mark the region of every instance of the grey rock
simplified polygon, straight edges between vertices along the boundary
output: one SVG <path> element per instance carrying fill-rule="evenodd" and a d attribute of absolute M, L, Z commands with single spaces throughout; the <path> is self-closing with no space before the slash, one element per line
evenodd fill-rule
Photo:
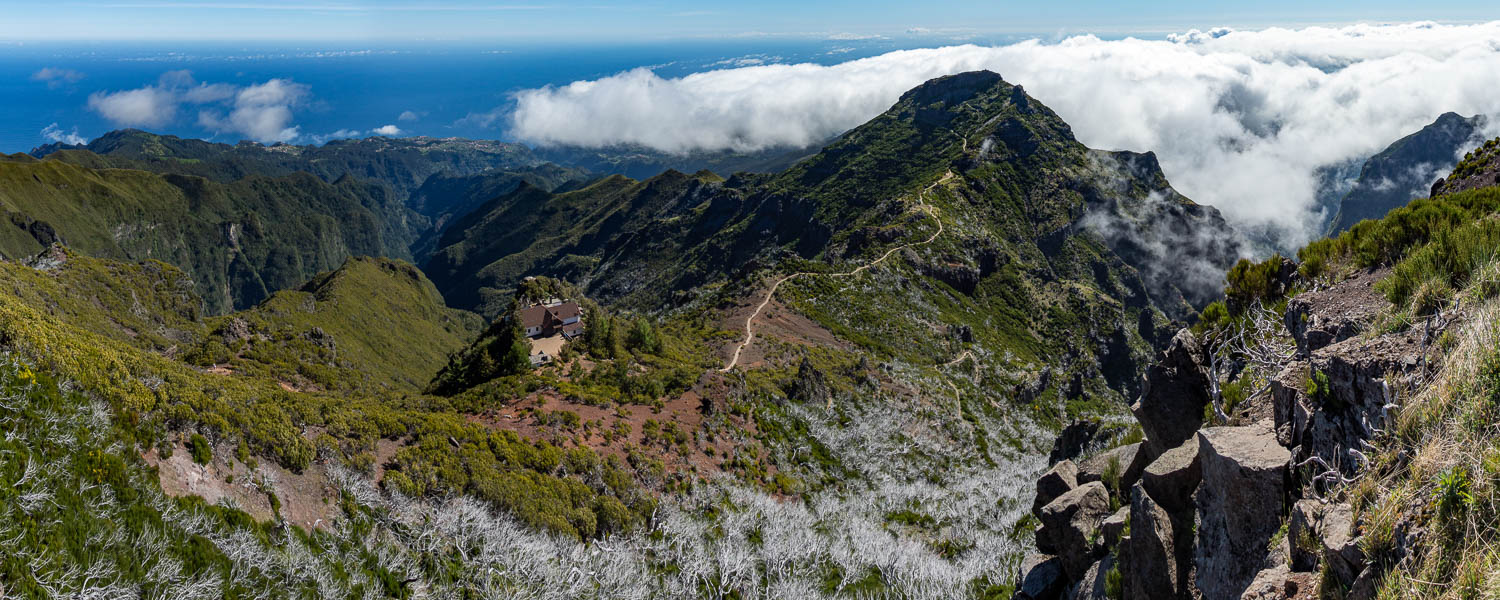
<path fill-rule="evenodd" d="M 1307 422 L 1307 408 L 1305 380 L 1310 367 L 1306 361 L 1291 362 L 1270 380 L 1270 386 L 1274 426 L 1278 443 L 1289 448 L 1299 444 Z"/>
<path fill-rule="evenodd" d="M 1122 507 L 1101 523 L 1100 528 L 1100 532 L 1106 547 L 1114 547 L 1119 543 L 1130 517 L 1130 506 L 1122 506 Z"/>
<path fill-rule="evenodd" d="M 1111 462 L 1118 462 L 1119 474 L 1118 489 L 1127 490 L 1134 485 L 1149 462 L 1142 450 L 1144 443 L 1134 443 L 1107 450 L 1085 460 L 1079 465 L 1078 481 L 1082 483 L 1101 481 Z"/>
<path fill-rule="evenodd" d="M 1280 564 L 1262 569 L 1255 577 L 1251 584 L 1241 596 L 1241 600 L 1290 600 L 1310 597 L 1310 593 L 1315 589 L 1314 575 L 1304 573 L 1297 573 L 1290 570 L 1286 564 Z"/>
<path fill-rule="evenodd" d="M 1141 396 L 1131 409 L 1144 431 L 1153 457 L 1188 440 L 1201 427 L 1204 407 L 1210 402 L 1209 383 L 1204 352 L 1200 343 L 1188 329 L 1182 329 L 1174 337 L 1157 362 L 1147 369 Z"/>
<path fill-rule="evenodd" d="M 1111 513 L 1109 506 L 1109 495 L 1104 485 L 1098 482 L 1091 482 L 1080 486 L 1064 494 L 1042 508 L 1039 518 L 1041 525 L 1036 534 L 1036 545 L 1039 551 L 1059 556 L 1062 560 L 1064 572 L 1071 581 L 1081 578 L 1095 557 L 1096 551 L 1093 539 L 1099 526 Z"/>
<path fill-rule="evenodd" d="M 1385 298 L 1374 289 L 1374 284 L 1389 272 L 1381 270 L 1360 272 L 1327 288 L 1298 295 L 1288 301 L 1284 322 L 1295 342 L 1299 356 L 1308 356 L 1311 352 L 1356 336 L 1367 327 L 1377 312 L 1387 304 Z"/>
<path fill-rule="evenodd" d="M 1395 401 L 1393 390 L 1410 381 L 1420 370 L 1422 351 L 1420 327 L 1409 331 L 1384 335 L 1371 339 L 1354 338 L 1315 351 L 1309 361 L 1301 366 L 1295 364 L 1278 375 L 1272 385 L 1277 437 L 1283 446 L 1299 448 L 1298 461 L 1314 455 L 1351 474 L 1360 466 L 1347 450 L 1361 447 L 1360 442 L 1371 438 L 1378 429 L 1386 428 L 1389 404 Z M 1302 382 L 1314 374 L 1325 376 L 1330 391 L 1311 398 Z"/>
<path fill-rule="evenodd" d="M 1066 582 L 1062 569 L 1062 561 L 1056 556 L 1033 554 L 1026 557 L 1022 564 L 1018 578 L 1018 588 L 1012 600 L 1058 600 L 1066 590 Z"/>
<path fill-rule="evenodd" d="M 1264 565 L 1268 543 L 1280 526 L 1285 507 L 1290 453 L 1279 445 L 1268 423 L 1262 425 L 1208 428 L 1199 433 L 1202 479 L 1196 496 L 1198 529 L 1195 547 L 1196 583 L 1205 600 L 1238 599 Z"/>
<path fill-rule="evenodd" d="M 1348 504 L 1324 504 L 1308 498 L 1294 504 L 1289 519 L 1287 535 L 1291 544 L 1292 568 L 1301 571 L 1311 571 L 1321 563 L 1328 565 L 1328 571 L 1343 588 L 1349 588 L 1364 566 L 1365 559 L 1353 534 L 1353 513 Z"/>
<path fill-rule="evenodd" d="M 1082 579 L 1075 584 L 1069 597 L 1072 600 L 1107 600 L 1107 574 L 1116 566 L 1113 556 L 1107 555 L 1089 567 Z"/>
<path fill-rule="evenodd" d="M 1375 565 L 1367 565 L 1359 574 L 1344 596 L 1344 600 L 1374 600 L 1378 591 L 1379 584 L 1383 571 Z"/>
<path fill-rule="evenodd" d="M 1130 510 L 1130 534 L 1121 544 L 1120 555 L 1127 599 L 1158 599 L 1187 598 L 1186 580 L 1189 545 L 1179 544 L 1179 538 L 1185 538 L 1189 527 L 1175 523 L 1170 514 L 1150 497 L 1141 486 L 1137 485 L 1132 489 Z"/>
<path fill-rule="evenodd" d="M 1199 459 L 1199 443 L 1195 438 L 1164 453 L 1144 469 L 1140 482 L 1148 494 L 1165 509 L 1173 513 L 1188 511 L 1194 508 L 1192 497 L 1201 478 L 1201 469 Z"/>
<path fill-rule="evenodd" d="M 1042 508 L 1057 498 L 1078 486 L 1078 469 L 1071 460 L 1064 460 L 1052 466 L 1036 483 L 1036 493 L 1032 508 L 1032 514 L 1039 517 Z"/>

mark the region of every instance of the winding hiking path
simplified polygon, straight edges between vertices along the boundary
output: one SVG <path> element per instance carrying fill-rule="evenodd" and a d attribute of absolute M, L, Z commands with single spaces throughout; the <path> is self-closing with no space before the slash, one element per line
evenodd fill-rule
<path fill-rule="evenodd" d="M 792 279 L 805 276 L 824 275 L 831 277 L 853 277 L 874 266 L 883 262 L 896 252 L 907 248 L 929 244 L 939 237 L 944 231 L 944 225 L 937 215 L 937 209 L 925 202 L 925 196 L 934 188 L 952 178 L 954 173 L 950 170 L 942 177 L 925 188 L 918 194 L 918 209 L 926 212 L 937 221 L 938 229 L 926 240 L 904 244 L 893 247 L 877 258 L 850 271 L 838 273 L 826 273 L 807 271 L 792 273 L 775 280 L 760 303 L 746 320 L 744 327 L 745 339 L 737 345 L 729 361 L 720 371 L 728 373 L 736 367 L 743 351 L 754 339 L 755 335 L 753 328 L 754 321 L 773 298 L 780 285 Z"/>

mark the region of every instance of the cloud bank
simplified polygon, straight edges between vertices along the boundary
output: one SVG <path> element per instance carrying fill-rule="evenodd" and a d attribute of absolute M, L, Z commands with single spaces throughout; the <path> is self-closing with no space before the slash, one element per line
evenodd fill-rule
<path fill-rule="evenodd" d="M 1400 24 L 1327 28 L 1193 31 L 1156 41 L 1131 39 L 1108 41 L 1085 35 L 1051 43 L 1029 41 L 1002 47 L 960 46 L 895 52 L 834 65 L 766 65 L 716 70 L 669 79 L 640 68 L 601 79 L 519 92 L 509 124 L 512 136 L 538 144 L 601 145 L 638 144 L 673 152 L 718 149 L 751 150 L 816 143 L 861 124 L 889 107 L 904 91 L 936 76 L 979 69 L 994 70 L 1055 110 L 1072 125 L 1079 140 L 1093 148 L 1155 151 L 1174 186 L 1193 199 L 1219 207 L 1237 226 L 1278 231 L 1287 245 L 1297 245 L 1314 235 L 1316 168 L 1370 155 L 1448 112 L 1500 114 L 1500 23 L 1476 25 Z"/>
<path fill-rule="evenodd" d="M 309 87 L 287 79 L 272 79 L 263 83 L 244 86 L 222 83 L 197 82 L 188 70 L 165 72 L 155 84 L 136 89 L 110 92 L 100 91 L 89 95 L 88 107 L 119 127 L 161 127 L 174 122 L 183 106 L 197 107 L 197 124 L 214 132 L 240 134 L 258 142 L 289 142 L 300 136 L 300 129 L 293 124 L 293 109 L 305 101 L 309 94 Z"/>

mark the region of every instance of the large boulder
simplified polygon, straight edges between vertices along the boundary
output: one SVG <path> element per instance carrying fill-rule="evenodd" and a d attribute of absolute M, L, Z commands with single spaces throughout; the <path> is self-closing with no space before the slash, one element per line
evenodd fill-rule
<path fill-rule="evenodd" d="M 1175 514 L 1189 511 L 1194 508 L 1193 495 L 1201 478 L 1201 471 L 1199 459 L 1199 442 L 1195 439 L 1164 453 L 1144 469 L 1139 482 L 1147 493 L 1168 511 Z"/>
<path fill-rule="evenodd" d="M 1091 482 L 1080 486 L 1064 494 L 1042 508 L 1039 518 L 1041 525 L 1036 534 L 1036 547 L 1042 552 L 1059 556 L 1062 560 L 1064 572 L 1071 581 L 1082 577 L 1096 556 L 1098 549 L 1094 543 L 1095 532 L 1100 525 L 1111 514 L 1108 490 L 1101 482 Z"/>
<path fill-rule="evenodd" d="M 1315 597 L 1316 587 L 1316 576 L 1310 573 L 1300 573 L 1291 571 L 1286 564 L 1279 564 L 1264 569 L 1258 573 L 1248 588 L 1241 596 L 1241 600 L 1304 600 Z"/>
<path fill-rule="evenodd" d="M 1204 409 L 1211 400 L 1205 351 L 1191 331 L 1182 328 L 1174 337 L 1157 362 L 1147 369 L 1141 398 L 1130 408 L 1145 432 L 1151 456 L 1155 456 L 1188 440 L 1201 427 Z"/>
<path fill-rule="evenodd" d="M 1062 570 L 1062 560 L 1055 556 L 1031 554 L 1023 561 L 1017 581 L 1019 585 L 1012 600 L 1057 600 L 1063 595 L 1068 585 Z"/>
<path fill-rule="evenodd" d="M 1196 582 L 1204 600 L 1238 599 L 1264 566 L 1269 540 L 1280 527 L 1288 491 L 1288 470 L 1291 459 L 1290 452 L 1278 444 L 1268 422 L 1252 426 L 1207 428 L 1199 433 L 1199 458 L 1203 477 L 1196 494 L 1198 531 L 1195 547 Z"/>
<path fill-rule="evenodd" d="M 1177 524 L 1170 514 L 1152 499 L 1140 484 L 1132 488 L 1130 510 L 1130 535 L 1122 543 L 1120 553 L 1125 584 L 1126 598 L 1147 600 L 1181 598 L 1187 598 L 1188 551 L 1191 540 L 1186 539 L 1192 522 Z"/>
<path fill-rule="evenodd" d="M 1040 517 L 1041 509 L 1052 501 L 1078 486 L 1078 469 L 1071 460 L 1064 460 L 1052 466 L 1036 483 L 1036 493 L 1032 508 L 1032 514 Z"/>

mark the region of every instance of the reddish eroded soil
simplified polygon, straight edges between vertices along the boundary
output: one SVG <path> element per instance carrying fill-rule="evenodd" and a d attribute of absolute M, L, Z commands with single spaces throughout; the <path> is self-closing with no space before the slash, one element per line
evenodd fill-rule
<path fill-rule="evenodd" d="M 715 372 L 706 372 L 692 388 L 669 400 L 659 409 L 632 404 L 618 409 L 570 402 L 554 390 L 541 390 L 504 407 L 469 416 L 470 421 L 494 428 L 513 431 L 529 439 L 549 441 L 561 447 L 588 447 L 601 454 L 627 458 L 627 448 L 633 448 L 663 462 L 669 472 L 690 471 L 705 475 L 722 470 L 722 466 L 738 444 L 735 434 L 725 430 L 714 434 L 711 441 L 698 439 L 698 433 L 712 414 L 723 414 L 728 423 L 745 434 L 754 435 L 754 422 L 729 414 L 726 399 L 734 395 L 732 379 Z M 537 412 L 570 411 L 578 414 L 580 422 L 598 421 L 599 425 L 586 433 L 582 426 L 571 428 L 556 424 L 544 424 Z M 674 424 L 689 436 L 687 454 L 681 454 L 678 445 L 662 442 L 668 422 Z M 647 420 L 656 420 L 664 433 L 649 444 L 645 432 Z M 605 432 L 613 432 L 617 423 L 629 425 L 629 435 L 610 440 Z"/>
<path fill-rule="evenodd" d="M 773 354 L 771 341 L 800 346 L 822 346 L 849 349 L 849 344 L 839 339 L 829 330 L 773 297 L 756 317 L 754 323 L 755 337 L 747 347 L 742 351 L 738 367 L 748 369 L 769 367 L 768 354 Z M 725 313 L 721 326 L 725 329 L 740 332 L 744 329 L 745 319 L 751 315 L 757 303 L 752 300 L 765 296 L 762 289 Z M 720 359 L 726 360 L 743 337 L 737 337 L 720 350 Z"/>

